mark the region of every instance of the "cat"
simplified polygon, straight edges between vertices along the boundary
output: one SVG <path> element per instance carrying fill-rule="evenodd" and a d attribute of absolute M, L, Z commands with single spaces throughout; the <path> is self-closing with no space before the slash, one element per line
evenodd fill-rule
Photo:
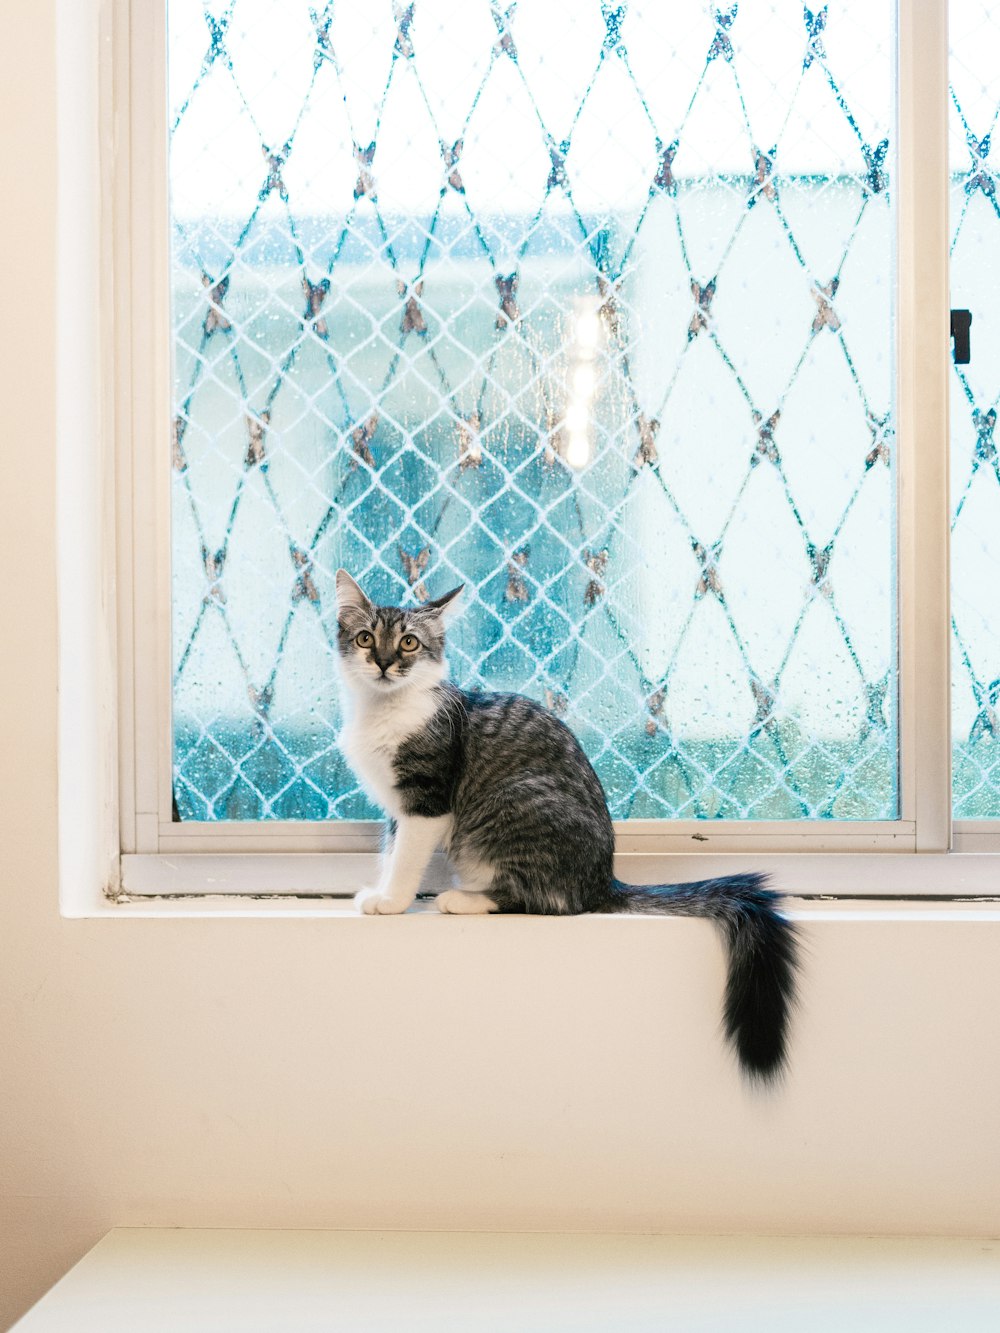
<path fill-rule="evenodd" d="M 751 872 L 684 884 L 645 886 L 625 884 L 613 876 L 614 832 L 601 782 L 571 730 L 541 705 L 521 695 L 466 692 L 449 683 L 445 658 L 446 625 L 457 609 L 462 587 L 413 607 L 376 606 L 344 569 L 336 574 L 339 664 L 345 715 L 339 746 L 365 791 L 390 817 L 379 885 L 359 891 L 355 900 L 363 914 L 403 913 L 412 903 L 430 859 L 440 845 L 456 870 L 461 886 L 438 893 L 437 908 L 451 914 L 502 912 L 565 915 L 620 912 L 708 917 L 720 927 L 729 953 L 723 1025 L 745 1075 L 764 1084 L 779 1076 L 786 1063 L 787 1029 L 798 964 L 795 928 L 774 907 L 781 896 L 765 888 L 765 877 Z"/>

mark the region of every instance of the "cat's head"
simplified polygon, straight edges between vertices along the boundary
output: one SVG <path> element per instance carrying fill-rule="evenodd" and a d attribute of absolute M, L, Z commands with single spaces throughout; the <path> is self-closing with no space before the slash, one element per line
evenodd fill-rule
<path fill-rule="evenodd" d="M 463 584 L 436 600 L 412 607 L 378 606 L 371 601 L 352 577 L 341 568 L 336 575 L 336 588 L 338 623 L 338 652 L 344 682 L 352 689 L 369 691 L 374 694 L 414 688 L 429 689 L 440 683 L 448 674 L 444 655 L 446 622 L 457 609 Z"/>

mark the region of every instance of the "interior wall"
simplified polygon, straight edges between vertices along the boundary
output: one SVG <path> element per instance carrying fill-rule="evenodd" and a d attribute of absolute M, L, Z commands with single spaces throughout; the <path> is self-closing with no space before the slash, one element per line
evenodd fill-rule
<path fill-rule="evenodd" d="M 532 1228 L 998 1234 L 1000 1221 L 1000 922 L 919 915 L 907 920 L 829 916 L 807 926 L 807 964 L 788 1081 L 776 1095 L 749 1095 L 718 1038 L 722 964 L 717 942 L 699 922 L 592 919 L 61 920 L 58 912 L 56 850 L 56 638 L 54 528 L 55 385 L 53 332 L 60 315 L 55 279 L 55 22 L 53 0 L 7 0 L 4 10 L 6 61 L 0 92 L 6 198 L 0 217 L 3 490 L 0 529 L 0 824 L 0 1328 L 8 1324 L 111 1225 Z"/>

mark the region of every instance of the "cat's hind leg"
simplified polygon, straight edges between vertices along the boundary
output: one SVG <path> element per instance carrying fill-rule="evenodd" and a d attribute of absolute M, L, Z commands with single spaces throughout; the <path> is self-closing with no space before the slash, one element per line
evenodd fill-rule
<path fill-rule="evenodd" d="M 460 887 L 441 892 L 437 896 L 437 906 L 440 911 L 450 914 L 484 914 L 498 911 L 498 905 L 491 889 L 496 875 L 492 866 L 466 854 L 455 857 L 455 868 L 457 872 L 457 881 Z"/>
<path fill-rule="evenodd" d="M 485 892 L 474 892 L 458 889 L 442 891 L 437 896 L 436 900 L 439 911 L 448 914 L 484 914 L 498 911 L 497 902 Z"/>

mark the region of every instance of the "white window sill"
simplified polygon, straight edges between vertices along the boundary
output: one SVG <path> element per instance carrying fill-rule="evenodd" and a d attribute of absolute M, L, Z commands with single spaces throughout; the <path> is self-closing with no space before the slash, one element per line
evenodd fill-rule
<path fill-rule="evenodd" d="M 625 854 L 617 857 L 616 871 L 623 880 L 640 883 L 677 882 L 748 870 L 767 872 L 774 887 L 788 895 L 788 912 L 794 919 L 875 919 L 1000 920 L 1000 858 L 991 853 L 909 854 L 700 854 L 688 855 Z M 88 896 L 64 905 L 63 915 L 73 917 L 325 917 L 364 920 L 355 909 L 350 895 L 377 877 L 378 857 L 369 853 L 273 854 L 193 854 L 122 857 L 121 889 L 115 894 Z M 448 885 L 444 858 L 436 858 L 424 882 L 427 893 Z M 422 897 L 405 916 L 439 917 L 431 897 Z M 587 920 L 640 923 L 651 918 L 598 915 Z"/>
<path fill-rule="evenodd" d="M 67 918 L 141 915 L 145 906 L 159 904 L 153 915 L 283 915 L 351 915 L 350 899 L 359 889 L 377 881 L 380 857 L 372 851 L 161 852 L 157 854 L 113 854 L 103 838 L 88 832 L 87 810 L 68 803 L 60 818 L 60 912 Z M 991 849 L 964 847 L 948 852 L 832 850 L 798 851 L 621 851 L 616 858 L 616 872 L 623 881 L 637 883 L 676 883 L 747 871 L 766 873 L 773 887 L 791 899 L 865 900 L 935 902 L 1000 903 L 1000 833 L 994 820 L 985 835 Z M 448 887 L 451 881 L 444 857 L 434 857 L 423 885 L 427 891 Z M 213 905 L 187 910 L 200 899 Z M 261 906 L 274 898 L 278 905 Z"/>
<path fill-rule="evenodd" d="M 604 924 L 596 928 L 635 929 L 670 925 L 688 918 L 636 916 L 625 914 L 593 914 L 570 918 L 549 916 L 450 916 L 437 911 L 432 899 L 418 900 L 406 913 L 396 916 L 364 916 L 357 911 L 351 899 L 311 899 L 282 894 L 264 900 L 233 896 L 185 896 L 179 899 L 145 897 L 117 902 L 109 901 L 84 915 L 89 918 L 146 919 L 186 919 L 209 918 L 248 919 L 333 919 L 359 922 L 359 928 L 385 929 L 388 922 L 409 922 L 416 918 L 441 921 L 444 929 L 455 929 L 454 922 L 489 923 L 494 930 L 498 923 L 529 922 L 541 929 L 559 929 L 569 920 Z M 891 902 L 863 898 L 832 901 L 788 898 L 784 910 L 790 920 L 806 923 L 826 921 L 961 922 L 1000 923 L 1000 903 L 968 901 L 927 902 L 916 899 L 901 899 Z"/>

